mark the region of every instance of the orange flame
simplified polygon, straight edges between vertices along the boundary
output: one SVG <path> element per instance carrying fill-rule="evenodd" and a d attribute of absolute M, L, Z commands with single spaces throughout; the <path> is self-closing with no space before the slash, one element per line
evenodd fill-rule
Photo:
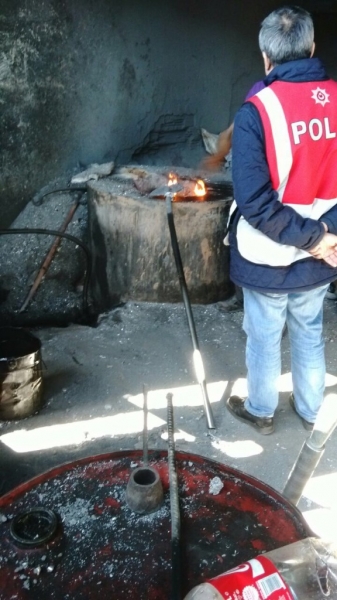
<path fill-rule="evenodd" d="M 197 197 L 201 199 L 206 195 L 206 189 L 203 180 L 199 179 L 199 181 L 198 179 L 194 188 L 194 192 Z"/>
<path fill-rule="evenodd" d="M 171 186 L 177 184 L 178 182 L 177 176 L 173 173 L 169 173 L 169 178 L 168 185 Z"/>
<path fill-rule="evenodd" d="M 193 185 L 192 181 L 191 183 L 191 187 L 187 188 L 190 192 L 192 197 L 192 189 L 194 194 L 197 198 L 200 201 L 204 200 L 206 195 L 206 189 L 204 181 L 200 179 L 198 179 L 195 184 L 194 188 L 192 188 Z M 168 186 L 172 186 L 178 183 L 178 178 L 175 174 L 171 172 L 168 176 L 169 177 L 168 182 Z M 175 193 L 173 199 L 175 199 L 176 195 Z"/>

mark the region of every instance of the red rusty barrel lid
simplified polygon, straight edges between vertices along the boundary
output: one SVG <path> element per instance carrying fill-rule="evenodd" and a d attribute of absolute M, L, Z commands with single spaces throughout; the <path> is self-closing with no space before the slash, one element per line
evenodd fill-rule
<path fill-rule="evenodd" d="M 164 487 L 164 502 L 158 511 L 144 516 L 132 513 L 125 500 L 126 486 L 132 470 L 142 464 L 142 453 L 138 451 L 126 451 L 86 458 L 58 467 L 21 485 L 0 499 L 0 599 L 78 600 L 87 599 L 169 600 L 171 588 L 171 528 L 167 451 L 150 451 L 149 465 L 158 471 Z M 181 517 L 181 541 L 183 568 L 183 594 L 203 580 L 217 575 L 256 555 L 307 537 L 311 533 L 300 512 L 275 490 L 254 478 L 224 465 L 194 454 L 176 452 L 176 467 L 178 476 Z M 60 524 L 55 537 L 40 547 L 28 550 L 17 545 L 11 534 L 11 524 L 17 515 L 38 506 L 56 512 Z"/>

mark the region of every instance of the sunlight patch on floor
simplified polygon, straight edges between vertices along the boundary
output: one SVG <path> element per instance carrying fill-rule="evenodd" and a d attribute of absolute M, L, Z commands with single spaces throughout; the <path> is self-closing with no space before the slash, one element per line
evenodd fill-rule
<path fill-rule="evenodd" d="M 253 456 L 257 456 L 263 452 L 263 448 L 258 444 L 252 440 L 244 440 L 232 442 L 229 442 L 221 440 L 216 440 L 212 442 L 212 445 L 215 449 L 220 451 L 227 456 L 233 458 L 244 458 Z"/>
<path fill-rule="evenodd" d="M 319 476 L 313 476 L 306 485 L 303 491 L 303 496 L 312 502 L 314 502 L 322 507 L 330 508 L 335 506 L 337 511 L 337 473 L 333 473 Z"/>
<path fill-rule="evenodd" d="M 175 430 L 174 437 L 174 441 L 179 441 L 183 440 L 187 442 L 194 442 L 196 441 L 196 437 L 192 435 L 191 435 L 184 431 L 180 429 L 179 430 Z M 164 431 L 161 435 L 160 437 L 165 441 L 169 440 L 168 439 L 168 432 Z"/>
<path fill-rule="evenodd" d="M 311 510 L 306 510 L 302 512 L 303 516 L 304 517 L 313 533 L 322 538 L 326 540 L 333 541 L 337 543 L 337 509 L 318 508 Z"/>
<path fill-rule="evenodd" d="M 313 476 L 305 486 L 302 497 L 309 504 L 308 509 L 301 512 L 315 534 L 325 539 L 337 541 L 337 472 L 332 473 L 318 476 Z M 319 506 L 310 509 L 310 502 Z"/>
<path fill-rule="evenodd" d="M 136 411 L 116 414 L 117 415 L 43 427 L 30 430 L 21 429 L 0 436 L 0 440 L 6 445 L 14 451 L 19 453 L 43 450 L 57 447 L 77 445 L 92 440 L 108 436 L 112 437 L 120 435 L 134 434 L 142 431 L 144 422 L 143 411 Z M 154 415 L 148 414 L 148 429 L 150 430 L 165 425 L 165 421 Z"/>
<path fill-rule="evenodd" d="M 291 372 L 285 372 L 287 373 L 282 374 L 279 380 L 278 384 L 278 388 L 280 392 L 291 392 L 293 388 L 292 383 L 292 379 Z M 326 373 L 325 383 L 325 387 L 331 387 L 336 385 L 337 383 L 337 377 L 329 373 Z"/>
<path fill-rule="evenodd" d="M 190 406 L 203 406 L 203 399 L 200 384 L 193 384 L 195 385 L 190 385 L 151 390 L 148 391 L 147 402 L 148 410 L 162 409 L 167 407 L 167 393 L 173 393 L 173 404 L 175 407 Z M 226 389 L 228 382 L 226 381 L 221 381 L 217 382 L 207 383 L 207 390 L 209 397 L 210 403 L 215 403 L 220 401 Z M 143 407 L 143 393 L 135 395 L 125 395 L 124 398 L 139 408 Z"/>

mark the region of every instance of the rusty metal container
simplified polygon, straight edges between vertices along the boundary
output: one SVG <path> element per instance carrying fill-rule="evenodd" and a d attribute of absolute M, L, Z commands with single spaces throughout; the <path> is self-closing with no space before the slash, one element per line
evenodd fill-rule
<path fill-rule="evenodd" d="M 0 327 L 0 420 L 16 420 L 30 416 L 38 411 L 42 403 L 42 368 L 41 343 L 39 339 L 29 332 L 21 328 L 7 327 Z"/>
<path fill-rule="evenodd" d="M 170 511 L 167 451 L 152 452 L 149 463 L 159 474 L 164 488 L 164 502 L 160 509 L 151 514 L 137 515 L 128 506 L 125 500 L 127 484 L 131 471 L 142 463 L 142 454 L 139 450 L 90 457 L 56 468 L 21 485 L 0 499 L 0 599 L 79 600 L 107 599 L 150 600 L 168 600 L 171 596 L 171 580 Z M 181 546 L 184 578 L 182 594 L 207 578 L 217 575 L 262 552 L 274 549 L 309 536 L 311 532 L 296 507 L 267 485 L 237 470 L 193 454 L 177 452 L 176 457 L 181 516 Z M 11 532 L 12 525 L 25 519 L 19 517 L 37 507 L 56 513 L 58 522 L 54 537 L 34 547 L 19 544 Z M 224 486 L 215 493 L 214 478 L 219 478 Z M 34 528 L 26 526 L 28 538 L 34 538 Z M 44 520 L 42 534 L 46 536 Z"/>

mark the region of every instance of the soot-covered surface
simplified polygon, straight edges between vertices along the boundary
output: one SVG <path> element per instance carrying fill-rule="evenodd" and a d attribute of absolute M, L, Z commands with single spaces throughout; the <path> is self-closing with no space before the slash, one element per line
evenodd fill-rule
<path fill-rule="evenodd" d="M 164 169 L 124 169 L 124 176 L 134 176 L 135 180 L 120 181 L 121 174 L 90 183 L 88 187 L 89 235 L 93 267 L 91 290 L 96 310 L 101 312 L 128 300 L 159 302 L 178 302 L 181 298 L 181 292 L 168 224 L 167 208 L 164 200 L 151 199 L 148 194 L 159 187 L 167 186 L 169 172 L 174 170 L 169 166 Z M 207 200 L 211 192 L 207 190 L 206 201 L 176 201 L 171 205 L 187 288 L 192 303 L 205 304 L 227 299 L 233 292 L 233 284 L 229 281 L 228 247 L 223 244 L 224 233 L 232 200 L 232 183 L 219 176 L 205 183 L 222 186 L 224 197 L 220 200 Z M 179 182 L 189 183 L 200 178 L 200 172 L 178 169 L 173 171 Z"/>
<path fill-rule="evenodd" d="M 103 455 L 78 461 L 55 469 L 24 484 L 0 499 L 0 599 L 22 600 L 30 598 L 64 600 L 126 598 L 130 600 L 165 600 L 170 597 L 171 582 L 169 477 L 166 451 L 157 451 L 150 455 L 150 465 L 158 470 L 164 486 L 164 503 L 160 510 L 147 516 L 140 516 L 132 513 L 125 502 L 125 489 L 132 469 L 140 465 L 142 456 L 139 450 Z M 183 593 L 207 577 L 214 576 L 257 554 L 306 537 L 309 531 L 299 512 L 273 489 L 251 477 L 218 463 L 193 454 L 179 452 L 176 456 L 182 524 Z M 59 532 L 49 545 L 30 551 L 17 548 L 11 540 L 10 525 L 16 514 L 40 505 L 56 512 L 60 521 Z M 218 477 L 223 485 L 221 490 L 213 482 Z"/>

